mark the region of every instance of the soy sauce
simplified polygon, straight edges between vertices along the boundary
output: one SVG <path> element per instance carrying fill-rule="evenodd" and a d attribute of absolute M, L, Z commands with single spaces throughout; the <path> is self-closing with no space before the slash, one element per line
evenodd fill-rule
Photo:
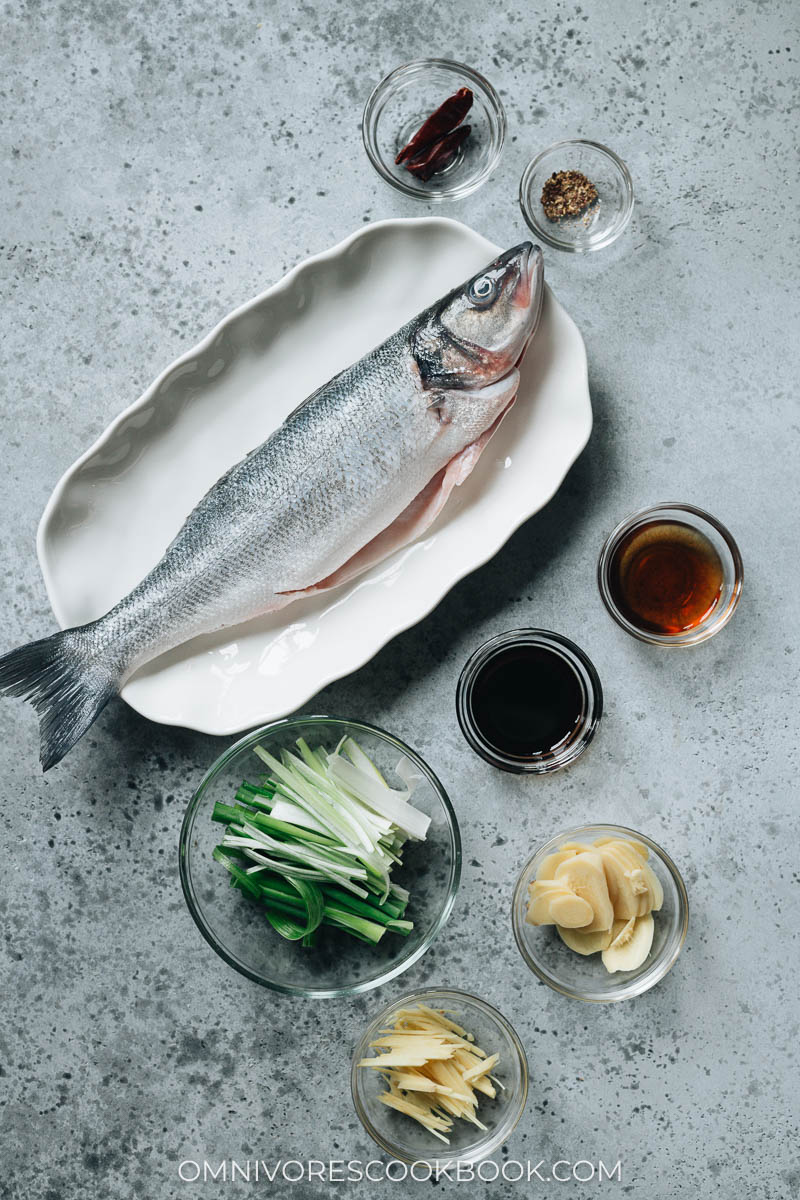
<path fill-rule="evenodd" d="M 497 650 L 480 668 L 472 684 L 470 703 L 472 721 L 483 740 L 503 756 L 523 760 L 532 760 L 555 753 L 570 741 L 582 723 L 585 707 L 584 691 L 579 676 L 568 660 L 556 651 L 542 646 L 511 643 Z"/>
<path fill-rule="evenodd" d="M 724 575 L 721 559 L 711 541 L 692 526 L 676 520 L 652 520 L 635 527 L 618 544 L 609 563 L 608 586 L 613 600 L 622 616 L 639 629 L 663 635 L 675 635 L 697 627 L 712 613 L 722 595 Z"/>

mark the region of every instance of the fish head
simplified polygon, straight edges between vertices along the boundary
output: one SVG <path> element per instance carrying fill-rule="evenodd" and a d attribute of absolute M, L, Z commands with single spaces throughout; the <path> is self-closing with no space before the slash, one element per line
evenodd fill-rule
<path fill-rule="evenodd" d="M 537 326 L 542 304 L 544 276 L 542 250 L 527 240 L 505 252 L 465 283 L 451 292 L 423 316 L 412 339 L 412 348 L 424 388 L 472 389 L 495 385 L 518 365 Z"/>

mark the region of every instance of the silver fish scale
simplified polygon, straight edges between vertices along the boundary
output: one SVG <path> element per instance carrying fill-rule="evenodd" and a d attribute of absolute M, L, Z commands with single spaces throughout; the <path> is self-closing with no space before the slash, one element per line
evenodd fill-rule
<path fill-rule="evenodd" d="M 391 522 L 465 443 L 459 429 L 440 424 L 419 384 L 408 344 L 413 322 L 313 394 L 266 442 L 225 474 L 196 506 L 157 566 L 94 630 L 106 647 L 113 646 L 120 668 L 128 675 L 141 662 L 199 634 L 241 622 L 270 609 L 279 593 L 301 590 L 327 577 Z"/>

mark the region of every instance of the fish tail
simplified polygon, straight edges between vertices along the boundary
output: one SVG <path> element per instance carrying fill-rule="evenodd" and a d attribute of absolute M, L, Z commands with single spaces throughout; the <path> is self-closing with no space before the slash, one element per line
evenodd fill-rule
<path fill-rule="evenodd" d="M 92 639 L 85 636 L 90 626 L 63 631 L 20 647 L 0 657 L 0 694 L 22 697 L 32 703 L 40 719 L 40 761 L 44 771 L 57 764 L 88 729 L 118 688 L 120 674 L 93 646 Z"/>

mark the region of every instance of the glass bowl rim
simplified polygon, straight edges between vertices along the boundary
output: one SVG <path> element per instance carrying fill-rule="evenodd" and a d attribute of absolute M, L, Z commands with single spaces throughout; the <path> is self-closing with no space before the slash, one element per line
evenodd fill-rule
<path fill-rule="evenodd" d="M 696 506 L 682 502 L 661 502 L 640 509 L 619 522 L 609 534 L 602 545 L 597 565 L 597 585 L 605 608 L 618 625 L 636 639 L 652 645 L 682 648 L 698 645 L 714 636 L 729 622 L 740 600 L 744 581 L 744 569 L 741 554 L 735 539 L 725 525 L 710 513 Z M 699 525 L 704 522 L 719 534 L 728 551 L 733 572 L 733 587 L 725 607 L 718 611 L 714 609 L 709 617 L 691 629 L 675 635 L 659 634 L 638 628 L 619 611 L 610 593 L 608 582 L 608 571 L 613 553 L 622 537 L 646 519 L 667 512 L 681 513 L 696 519 L 692 527 L 703 532 Z"/>
<path fill-rule="evenodd" d="M 373 89 L 365 103 L 361 120 L 361 131 L 364 148 L 371 164 L 384 181 L 412 198 L 436 202 L 452 199 L 460 199 L 472 194 L 485 182 L 497 166 L 503 151 L 507 130 L 507 120 L 503 104 L 497 91 L 487 78 L 474 68 L 457 60 L 432 57 L 411 60 L 395 67 L 382 78 Z M 485 167 L 471 180 L 463 184 L 428 192 L 393 175 L 386 167 L 373 142 L 372 120 L 377 101 L 390 84 L 417 69 L 426 67 L 438 67 L 466 76 L 488 96 L 499 126 L 497 142 Z"/>
<path fill-rule="evenodd" d="M 626 163 L 612 150 L 602 143 L 584 138 L 569 138 L 557 141 L 535 155 L 527 164 L 520 179 L 519 194 L 519 205 L 527 225 L 534 233 L 552 247 L 570 253 L 590 253 L 604 248 L 616 241 L 630 222 L 634 206 L 634 191 L 631 173 Z M 552 153 L 572 146 L 585 146 L 597 151 L 610 160 L 621 178 L 625 197 L 625 202 L 618 226 L 590 245 L 578 245 L 557 237 L 535 218 L 532 207 L 528 202 L 528 192 L 533 175 L 543 159 Z"/>
<path fill-rule="evenodd" d="M 320 714 L 277 719 L 245 734 L 218 756 L 207 770 L 192 796 L 183 817 L 178 844 L 179 873 L 183 895 L 190 913 L 204 939 L 224 962 L 251 981 L 281 994 L 323 999 L 357 995 L 379 987 L 408 969 L 424 955 L 451 915 L 460 883 L 462 860 L 462 850 L 459 824 L 449 796 L 433 770 L 420 755 L 399 738 L 378 726 L 367 722 Z M 334 726 L 345 726 L 379 736 L 408 757 L 423 774 L 439 799 L 444 811 L 452 855 L 445 899 L 438 917 L 414 951 L 395 961 L 378 975 L 357 983 L 333 987 L 307 987 L 268 980 L 239 961 L 217 938 L 207 925 L 196 902 L 190 876 L 191 841 L 190 832 L 207 787 L 238 753 L 274 730 L 286 727 L 302 728 L 321 723 Z"/>
<path fill-rule="evenodd" d="M 522 959 L 535 975 L 559 994 L 590 1003 L 614 1003 L 646 993 L 667 975 L 679 957 L 687 935 L 689 920 L 689 902 L 687 890 L 681 873 L 668 853 L 650 837 L 629 827 L 611 823 L 594 822 L 562 831 L 538 845 L 526 861 L 519 874 L 513 890 L 511 912 L 513 935 Z M 594 994 L 561 984 L 539 967 L 530 954 L 524 942 L 518 917 L 520 896 L 530 881 L 529 876 L 534 860 L 545 852 L 555 851 L 560 844 L 594 832 L 600 837 L 604 831 L 611 831 L 642 842 L 657 855 L 671 877 L 678 896 L 678 917 L 679 933 L 676 948 L 659 963 L 657 959 L 646 972 L 632 980 L 620 981 L 620 993 Z M 652 971 L 657 962 L 659 969 Z"/>
<path fill-rule="evenodd" d="M 485 761 L 495 768 L 522 775 L 537 775 L 550 774 L 571 765 L 584 753 L 595 736 L 603 714 L 604 698 L 602 685 L 596 667 L 584 650 L 565 635 L 540 627 L 520 627 L 494 635 L 479 645 L 468 658 L 459 676 L 456 688 L 456 714 L 461 731 L 470 748 Z M 568 660 L 576 660 L 588 677 L 593 709 L 573 743 L 552 760 L 534 761 L 529 764 L 502 754 L 479 737 L 473 723 L 468 717 L 465 701 L 466 690 L 473 685 L 478 670 L 493 652 L 504 644 L 523 639 L 530 643 L 546 645 L 550 642 L 556 642 Z"/>
<path fill-rule="evenodd" d="M 384 1151 L 403 1162 L 445 1163 L 449 1162 L 474 1163 L 484 1159 L 507 1141 L 518 1124 L 525 1110 L 529 1085 L 529 1071 L 526 1053 L 521 1039 L 507 1018 L 494 1006 L 487 1001 L 463 989 L 428 986 L 403 994 L 387 1005 L 371 1019 L 356 1042 L 351 1060 L 350 1083 L 354 1107 L 364 1129 Z M 399 1006 L 423 1002 L 434 997 L 454 998 L 455 1002 L 466 1001 L 477 1006 L 506 1033 L 515 1050 L 520 1071 L 520 1092 L 515 1111 L 511 1109 L 511 1119 L 507 1120 L 483 1143 L 477 1142 L 475 1155 L 470 1153 L 449 1155 L 443 1143 L 443 1152 L 413 1159 L 398 1151 L 397 1147 L 381 1136 L 372 1123 L 362 1103 L 358 1063 L 369 1049 L 369 1040 L 385 1020 L 388 1013 Z"/>

